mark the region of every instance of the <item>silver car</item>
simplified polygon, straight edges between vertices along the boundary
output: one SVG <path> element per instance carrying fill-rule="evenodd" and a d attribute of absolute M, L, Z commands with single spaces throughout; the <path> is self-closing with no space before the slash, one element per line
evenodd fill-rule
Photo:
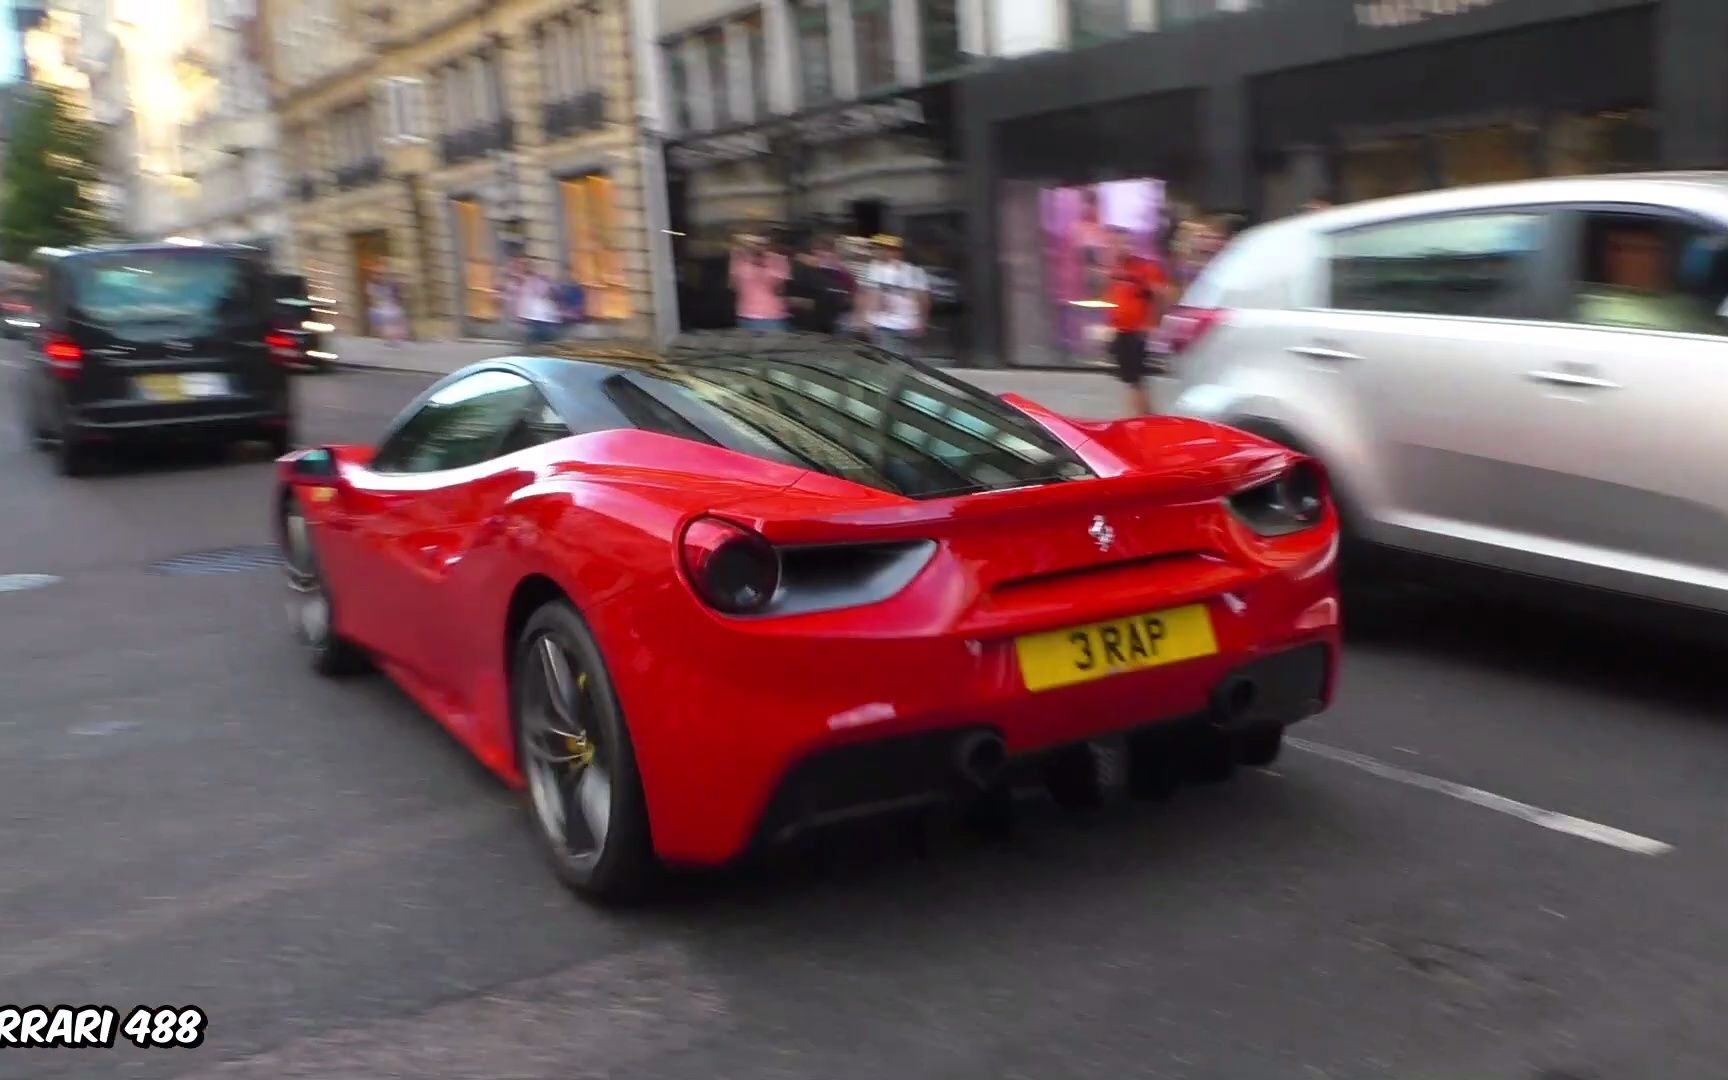
<path fill-rule="evenodd" d="M 1315 212 L 1247 231 L 1196 282 L 1165 324 L 1178 394 L 1172 411 L 1247 428 L 1307 451 L 1328 464 L 1351 533 L 1362 542 L 1728 612 L 1728 173 L 1672 173 L 1542 180 L 1423 193 Z"/>

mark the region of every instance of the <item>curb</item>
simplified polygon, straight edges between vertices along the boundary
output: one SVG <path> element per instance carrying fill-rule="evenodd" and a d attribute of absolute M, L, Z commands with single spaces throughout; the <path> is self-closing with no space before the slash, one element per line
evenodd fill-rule
<path fill-rule="evenodd" d="M 347 361 L 339 359 L 330 363 L 331 368 L 352 371 L 368 371 L 440 377 L 451 372 L 438 372 L 419 368 Z"/>

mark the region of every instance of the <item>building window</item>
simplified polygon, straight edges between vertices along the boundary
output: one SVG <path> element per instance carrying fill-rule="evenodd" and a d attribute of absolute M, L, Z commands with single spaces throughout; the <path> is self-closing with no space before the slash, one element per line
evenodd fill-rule
<path fill-rule="evenodd" d="M 543 101 L 558 102 L 568 100 L 574 93 L 575 77 L 568 69 L 568 43 L 569 27 L 561 20 L 552 20 L 540 26 L 539 39 L 539 54 L 542 89 L 541 96 Z"/>
<path fill-rule="evenodd" d="M 493 285 L 493 266 L 491 257 L 489 229 L 478 201 L 470 198 L 455 199 L 452 205 L 456 228 L 457 258 L 460 266 L 463 295 L 462 311 L 465 318 L 473 321 L 488 322 L 497 318 L 497 306 Z"/>
<path fill-rule="evenodd" d="M 589 318 L 614 320 L 628 318 L 633 313 L 630 296 L 623 279 L 621 254 L 616 247 L 614 191 L 610 179 L 601 173 L 563 178 L 558 183 L 563 222 L 566 265 L 569 273 L 583 286 Z"/>
<path fill-rule="evenodd" d="M 768 87 L 768 66 L 764 26 L 761 14 L 757 13 L 740 20 L 747 48 L 754 120 L 766 118 L 771 112 Z"/>
<path fill-rule="evenodd" d="M 436 76 L 436 86 L 435 95 L 438 103 L 439 119 L 439 134 L 449 135 L 461 130 L 460 103 L 457 83 L 452 68 L 446 67 L 439 70 Z"/>
<path fill-rule="evenodd" d="M 1129 0 L 1068 0 L 1071 39 L 1074 46 L 1079 47 L 1125 36 L 1131 31 Z"/>
<path fill-rule="evenodd" d="M 715 126 L 727 126 L 735 121 L 730 92 L 729 77 L 730 68 L 724 30 L 720 28 L 714 28 L 701 35 L 700 41 L 707 67 L 708 92 L 713 103 Z"/>
<path fill-rule="evenodd" d="M 591 9 L 585 9 L 576 13 L 572 21 L 571 32 L 574 38 L 571 48 L 579 59 L 582 76 L 580 88 L 583 92 L 601 91 L 604 87 L 601 52 L 601 22 L 599 13 Z"/>
<path fill-rule="evenodd" d="M 1484 317 L 1514 317 L 1522 312 L 1530 268 L 1543 246 L 1543 216 L 1530 213 L 1497 213 L 1449 216 L 1365 227 L 1335 237 L 1331 257 L 1333 291 L 1330 308 L 1343 310 Z"/>
<path fill-rule="evenodd" d="M 695 125 L 692 97 L 693 89 L 690 69 L 682 42 L 674 42 L 665 47 L 671 114 L 670 118 L 673 131 L 690 131 Z"/>
<path fill-rule="evenodd" d="M 800 81 L 801 103 L 805 108 L 829 103 L 834 96 L 828 3 L 824 0 L 801 0 L 795 14 Z"/>
<path fill-rule="evenodd" d="M 488 50 L 480 55 L 478 69 L 482 87 L 480 100 L 486 102 L 487 110 L 486 123 L 498 123 L 506 117 L 499 53 L 495 50 Z"/>
<path fill-rule="evenodd" d="M 924 74 L 928 77 L 949 73 L 959 68 L 963 61 L 961 46 L 959 8 L 958 0 L 922 0 L 921 7 Z"/>
<path fill-rule="evenodd" d="M 864 93 L 890 88 L 897 83 L 894 59 L 894 38 L 891 0 L 853 0 L 852 4 L 859 90 Z"/>

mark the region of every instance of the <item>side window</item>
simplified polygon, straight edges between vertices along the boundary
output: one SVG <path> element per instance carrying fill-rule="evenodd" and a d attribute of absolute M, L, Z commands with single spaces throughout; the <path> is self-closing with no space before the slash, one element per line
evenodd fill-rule
<path fill-rule="evenodd" d="M 571 436 L 574 433 L 553 408 L 535 393 L 534 399 L 520 416 L 504 442 L 499 452 L 500 456 L 514 453 Z"/>
<path fill-rule="evenodd" d="M 1572 297 L 1572 320 L 1581 324 L 1728 337 L 1728 231 L 1717 225 L 1640 212 L 1586 213 Z"/>
<path fill-rule="evenodd" d="M 444 388 L 428 400 L 387 439 L 374 458 L 374 470 L 390 473 L 424 473 L 472 466 L 496 457 L 525 409 L 539 397 L 532 384 L 520 376 L 504 371 L 481 371 Z"/>
<path fill-rule="evenodd" d="M 1506 318 L 1519 314 L 1543 241 L 1545 215 L 1538 213 L 1496 212 L 1399 222 L 1365 227 L 1332 236 L 1330 258 L 1331 308 L 1345 310 Z"/>

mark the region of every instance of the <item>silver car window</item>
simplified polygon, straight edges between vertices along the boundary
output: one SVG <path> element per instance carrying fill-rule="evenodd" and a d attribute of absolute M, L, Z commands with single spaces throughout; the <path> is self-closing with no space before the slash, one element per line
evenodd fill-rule
<path fill-rule="evenodd" d="M 1486 317 L 1505 317 L 1518 314 L 1542 248 L 1546 215 L 1540 211 L 1494 211 L 1372 225 L 1332 236 L 1330 256 L 1331 308 L 1343 310 Z"/>

